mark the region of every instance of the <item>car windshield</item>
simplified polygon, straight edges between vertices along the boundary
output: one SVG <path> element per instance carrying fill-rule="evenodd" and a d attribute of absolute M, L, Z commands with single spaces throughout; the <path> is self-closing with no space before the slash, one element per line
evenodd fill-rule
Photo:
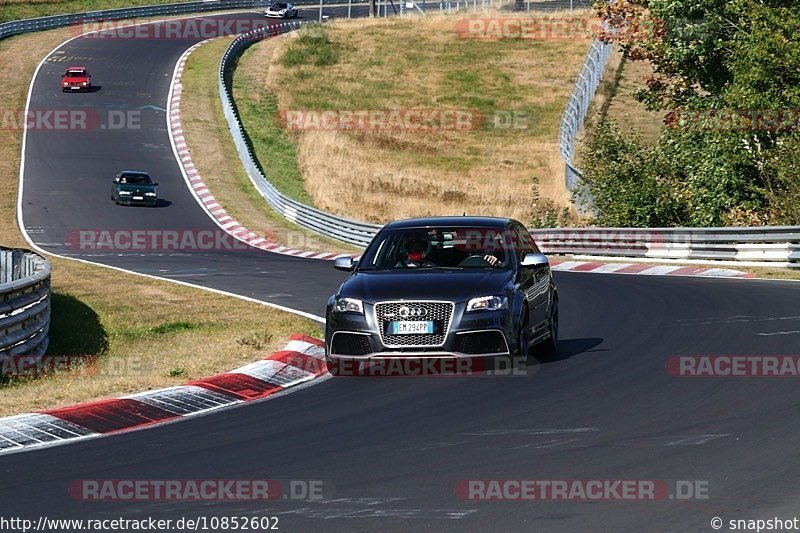
<path fill-rule="evenodd" d="M 67 76 L 76 77 L 86 76 L 86 71 L 82 70 L 68 70 L 66 74 Z"/>
<path fill-rule="evenodd" d="M 272 5 L 271 8 L 274 9 L 278 10 L 287 8 L 287 4 L 283 3 L 276 3 Z"/>
<path fill-rule="evenodd" d="M 499 228 L 457 227 L 438 227 L 436 228 L 407 228 L 382 231 L 370 245 L 359 262 L 358 270 L 403 270 L 411 268 L 473 269 L 509 268 L 514 248 L 514 239 L 509 237 L 517 233 Z M 485 256 L 495 256 L 496 262 Z"/>
<path fill-rule="evenodd" d="M 132 184 L 143 185 L 148 185 L 152 184 L 151 180 L 149 176 L 144 174 L 122 174 L 120 177 L 120 183 Z"/>

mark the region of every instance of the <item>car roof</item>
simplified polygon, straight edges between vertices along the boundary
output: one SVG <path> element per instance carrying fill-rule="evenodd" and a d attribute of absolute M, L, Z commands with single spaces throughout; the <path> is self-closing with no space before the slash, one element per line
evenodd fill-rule
<path fill-rule="evenodd" d="M 82 66 L 71 66 L 67 68 L 68 72 L 70 70 L 87 70 L 86 67 Z"/>
<path fill-rule="evenodd" d="M 506 228 L 513 220 L 509 218 L 478 216 L 444 216 L 442 217 L 431 217 L 417 218 L 394 221 L 385 225 L 383 229 L 423 228 L 421 227 L 461 227 Z"/>
<path fill-rule="evenodd" d="M 133 174 L 138 175 L 144 175 L 149 176 L 149 173 L 143 171 L 131 170 L 124 170 L 118 173 L 118 175 L 128 174 L 129 175 Z"/>

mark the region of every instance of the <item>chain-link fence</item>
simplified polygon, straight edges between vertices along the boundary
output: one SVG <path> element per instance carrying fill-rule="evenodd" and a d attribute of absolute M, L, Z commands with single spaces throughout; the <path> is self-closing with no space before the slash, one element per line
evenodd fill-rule
<path fill-rule="evenodd" d="M 596 40 L 592 44 L 576 81 L 561 120 L 559 139 L 559 150 L 565 162 L 565 178 L 567 188 L 571 190 L 581 177 L 580 171 L 574 166 L 572 159 L 578 134 L 586 119 L 588 111 L 603 77 L 608 60 L 612 52 L 613 46 Z"/>

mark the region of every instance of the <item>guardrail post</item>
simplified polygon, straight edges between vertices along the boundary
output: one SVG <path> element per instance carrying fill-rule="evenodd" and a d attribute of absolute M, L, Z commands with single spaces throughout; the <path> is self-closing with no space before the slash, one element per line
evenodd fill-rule
<path fill-rule="evenodd" d="M 18 250 L 14 250 L 11 255 L 12 259 L 11 264 L 11 279 L 19 279 L 24 276 L 22 274 L 23 268 L 22 270 L 23 261 L 24 257 L 22 252 Z"/>

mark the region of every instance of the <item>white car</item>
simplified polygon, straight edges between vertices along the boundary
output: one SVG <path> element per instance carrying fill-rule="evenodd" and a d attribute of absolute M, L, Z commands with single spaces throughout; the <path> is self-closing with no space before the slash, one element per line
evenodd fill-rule
<path fill-rule="evenodd" d="M 266 17 L 287 18 L 297 18 L 298 14 L 297 8 L 294 4 L 282 2 L 274 2 L 265 11 Z"/>

